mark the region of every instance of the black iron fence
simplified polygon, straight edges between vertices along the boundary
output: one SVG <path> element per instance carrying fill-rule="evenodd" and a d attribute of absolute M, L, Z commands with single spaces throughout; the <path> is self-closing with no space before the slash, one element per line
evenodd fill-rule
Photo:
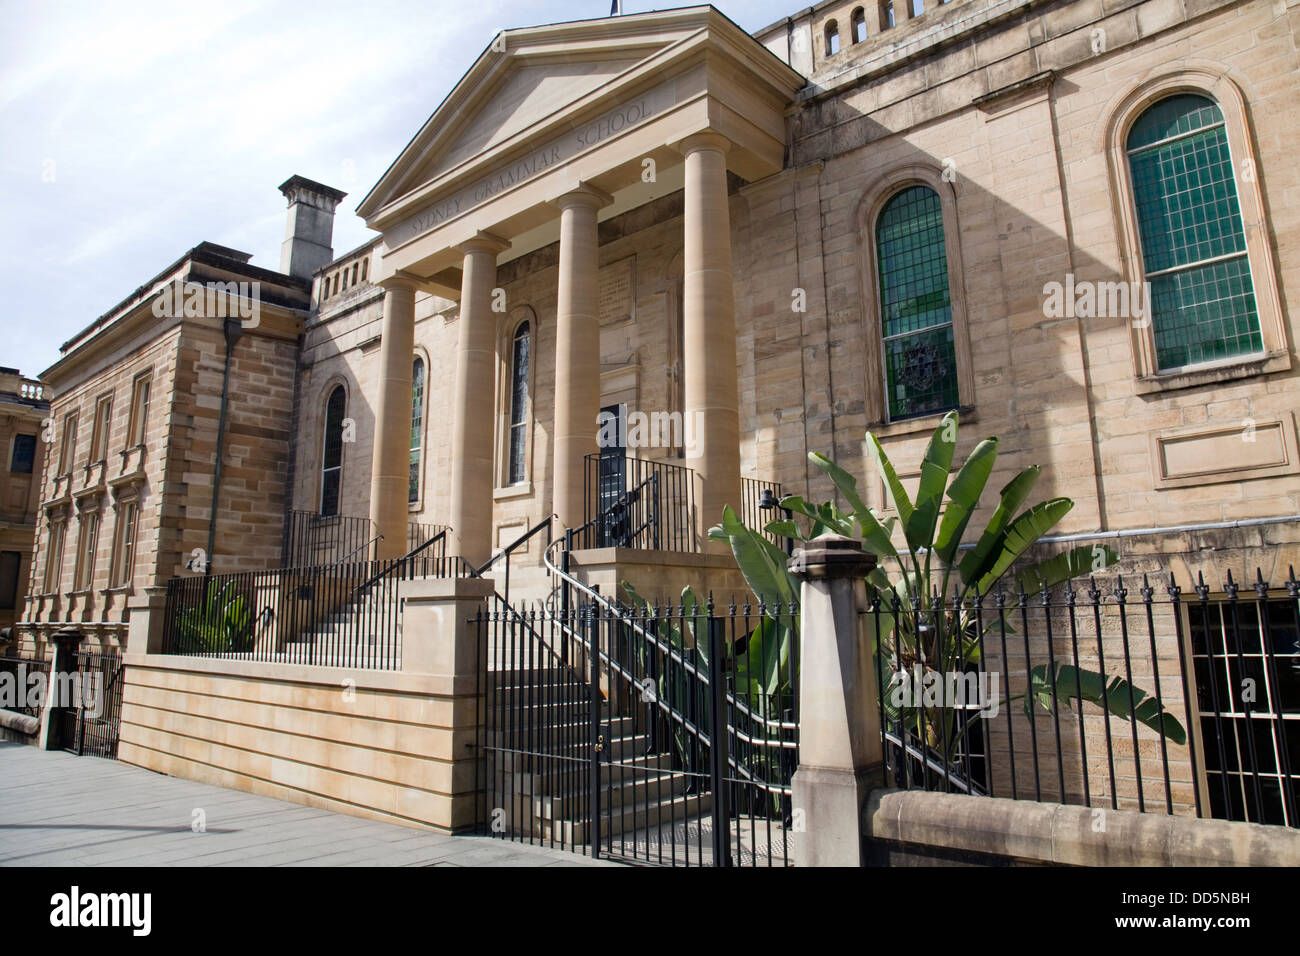
<path fill-rule="evenodd" d="M 371 560 L 373 547 L 380 538 L 374 524 L 367 516 L 325 516 L 312 512 L 293 510 L 286 517 L 281 563 L 283 567 L 316 567 L 345 562 Z M 445 525 L 409 522 L 404 549 L 409 554 L 437 537 L 430 558 L 446 558 L 446 538 L 438 536 L 447 530 Z"/>
<path fill-rule="evenodd" d="M 347 516 L 327 516 L 305 511 L 290 511 L 286 517 L 281 563 L 283 567 L 317 567 L 346 561 L 367 560 L 370 556 L 369 549 L 377 534 L 369 517 Z"/>
<path fill-rule="evenodd" d="M 77 651 L 74 655 L 75 669 L 54 677 L 47 691 L 57 708 L 59 746 L 74 754 L 116 758 L 120 731 L 120 719 L 125 679 L 125 667 L 118 652 L 114 649 Z"/>
<path fill-rule="evenodd" d="M 445 558 L 447 554 L 447 537 L 445 533 L 450 530 L 447 526 L 436 524 L 424 524 L 412 522 L 408 526 L 406 549 L 408 554 L 416 551 L 432 541 L 427 557 L 431 559 Z"/>
<path fill-rule="evenodd" d="M 789 661 L 797 659 L 796 607 L 694 605 L 617 609 L 573 596 L 558 609 L 536 608 L 521 612 L 499 601 L 478 617 L 483 701 L 482 830 L 490 835 L 634 861 L 668 865 L 787 865 L 798 823 L 790 805 L 789 780 L 797 762 L 797 717 Z"/>
<path fill-rule="evenodd" d="M 765 531 L 768 522 L 788 516 L 778 507 L 782 496 L 782 488 L 781 483 L 754 478 L 742 477 L 741 482 L 742 499 L 740 517 L 746 527 L 757 529 L 769 540 L 781 547 L 791 551 L 792 542 L 788 538 Z"/>
<path fill-rule="evenodd" d="M 473 571 L 459 557 L 445 555 L 445 532 L 440 532 L 410 554 L 391 560 L 342 562 L 326 566 L 271 569 L 261 571 L 173 578 L 168 584 L 162 652 L 169 654 L 397 671 L 401 666 L 402 583 L 417 578 L 468 576 Z"/>
<path fill-rule="evenodd" d="M 1186 814 L 1299 826 L 1300 787 L 1294 774 L 1300 755 L 1300 630 L 1294 577 L 1282 588 L 1271 588 L 1260 579 L 1246 595 L 1230 580 L 1217 596 L 1202 582 L 1187 596 L 1172 582 L 1158 591 L 1145 577 L 1139 586 L 1091 583 L 1042 594 L 998 594 L 928 610 L 877 599 L 862 617 L 868 638 L 878 642 L 882 724 L 891 786 L 1174 814 Z"/>
<path fill-rule="evenodd" d="M 584 490 L 586 522 L 575 534 L 574 548 L 620 547 L 687 552 L 696 551 L 694 488 L 693 469 L 667 462 L 605 455 L 589 455 L 586 459 Z"/>

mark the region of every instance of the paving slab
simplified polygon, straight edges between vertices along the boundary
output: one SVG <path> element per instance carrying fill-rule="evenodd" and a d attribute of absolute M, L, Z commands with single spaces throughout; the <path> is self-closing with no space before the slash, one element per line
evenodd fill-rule
<path fill-rule="evenodd" d="M 541 866 L 616 866 L 620 864 L 553 848 L 475 836 L 457 836 L 361 818 L 164 775 L 111 760 L 0 742 L 0 866 Z M 194 833 L 190 824 L 196 807 L 206 813 L 206 832 Z"/>

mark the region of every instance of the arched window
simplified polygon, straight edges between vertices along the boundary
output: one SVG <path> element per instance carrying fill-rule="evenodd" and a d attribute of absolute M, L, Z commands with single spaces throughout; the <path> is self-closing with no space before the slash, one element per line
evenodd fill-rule
<path fill-rule="evenodd" d="M 867 32 L 864 8 L 858 7 L 851 13 L 851 28 L 850 30 L 852 42 L 856 44 L 865 41 L 867 36 Z"/>
<path fill-rule="evenodd" d="M 879 12 L 881 29 L 886 30 L 892 28 L 896 25 L 894 7 L 892 0 L 879 0 Z"/>
<path fill-rule="evenodd" d="M 824 30 L 825 48 L 825 55 L 829 57 L 839 53 L 840 51 L 840 41 L 838 24 L 836 20 L 831 20 L 826 23 Z"/>
<path fill-rule="evenodd" d="M 321 485 L 320 512 L 321 516 L 335 516 L 339 514 L 343 444 L 343 425 L 346 408 L 346 392 L 340 384 L 332 390 L 326 403 L 323 436 L 322 476 Z"/>
<path fill-rule="evenodd" d="M 507 484 L 512 485 L 523 484 L 527 479 L 527 421 L 529 402 L 529 380 L 531 337 L 531 325 L 525 320 L 517 328 L 512 341 L 510 404 L 509 411 Z"/>
<path fill-rule="evenodd" d="M 1129 131 L 1125 144 L 1129 164 L 1144 279 L 1147 283 L 1157 372 L 1265 351 L 1237 185 L 1223 113 L 1214 101 L 1203 95 L 1181 92 L 1154 103 L 1142 113 Z"/>
<path fill-rule="evenodd" d="M 886 411 L 889 421 L 910 418 L 958 407 L 959 397 L 952 310 L 942 208 L 939 195 L 926 185 L 911 185 L 898 192 L 884 205 L 876 221 L 875 238 L 883 358 L 886 387 Z"/>
<path fill-rule="evenodd" d="M 410 467 L 408 503 L 417 503 L 421 497 L 421 465 L 424 425 L 425 379 L 425 364 L 422 358 L 418 356 L 413 360 L 412 383 L 412 399 L 410 453 Z"/>

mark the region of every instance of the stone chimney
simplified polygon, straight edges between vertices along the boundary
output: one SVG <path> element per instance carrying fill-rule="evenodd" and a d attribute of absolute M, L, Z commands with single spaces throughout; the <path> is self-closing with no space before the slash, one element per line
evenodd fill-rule
<path fill-rule="evenodd" d="M 332 233 L 334 213 L 337 205 L 347 194 L 341 191 L 296 175 L 278 187 L 288 200 L 288 212 L 285 238 L 282 245 L 280 272 L 310 281 L 315 271 L 333 260 Z"/>

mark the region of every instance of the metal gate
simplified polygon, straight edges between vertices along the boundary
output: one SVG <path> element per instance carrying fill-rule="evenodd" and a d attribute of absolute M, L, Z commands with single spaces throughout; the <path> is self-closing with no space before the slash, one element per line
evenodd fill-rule
<path fill-rule="evenodd" d="M 81 651 L 75 654 L 76 670 L 55 679 L 64 685 L 58 692 L 66 694 L 66 705 L 59 710 L 59 735 L 61 748 L 76 754 L 116 758 L 118 743 L 125 668 L 119 655 L 114 652 Z"/>
<path fill-rule="evenodd" d="M 482 692 L 479 830 L 492 836 L 644 864 L 687 866 L 787 866 L 799 825 L 790 807 L 789 779 L 796 764 L 796 725 L 787 662 L 794 659 L 792 609 L 730 608 L 718 615 L 711 605 L 615 610 L 595 604 L 519 611 L 497 598 L 489 611 L 478 616 Z"/>

